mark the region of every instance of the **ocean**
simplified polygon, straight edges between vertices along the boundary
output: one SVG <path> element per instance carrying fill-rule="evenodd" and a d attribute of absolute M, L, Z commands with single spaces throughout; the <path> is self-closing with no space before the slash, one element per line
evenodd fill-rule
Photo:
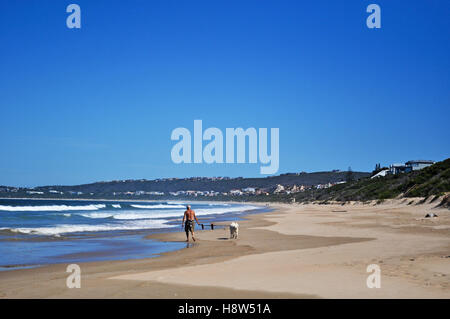
<path fill-rule="evenodd" d="M 149 234 L 155 232 L 181 231 L 181 221 L 186 203 L 171 201 L 145 202 L 122 201 L 46 200 L 0 199 L 0 270 L 35 267 L 47 264 L 132 259 L 153 257 L 165 252 L 184 248 L 187 244 L 178 242 L 163 242 L 143 238 Z M 194 202 L 190 204 L 202 224 L 209 227 L 211 223 L 229 220 L 238 220 L 242 214 L 261 211 L 261 207 L 237 204 Z"/>

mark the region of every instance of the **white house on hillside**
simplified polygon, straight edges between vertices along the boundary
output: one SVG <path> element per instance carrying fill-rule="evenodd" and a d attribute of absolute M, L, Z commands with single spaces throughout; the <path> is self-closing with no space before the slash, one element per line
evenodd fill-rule
<path fill-rule="evenodd" d="M 405 165 L 411 167 L 412 170 L 419 170 L 432 165 L 436 162 L 429 160 L 412 160 L 407 162 L 406 161 Z"/>
<path fill-rule="evenodd" d="M 386 169 L 382 170 L 370 178 L 372 178 L 372 179 L 376 177 L 383 177 L 385 176 L 389 173 L 389 169 Z"/>

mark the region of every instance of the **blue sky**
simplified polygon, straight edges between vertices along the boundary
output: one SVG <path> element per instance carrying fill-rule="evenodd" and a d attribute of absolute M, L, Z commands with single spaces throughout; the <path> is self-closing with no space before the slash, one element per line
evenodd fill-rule
<path fill-rule="evenodd" d="M 10 1 L 0 0 L 0 185 L 28 186 L 62 184 L 70 185 L 102 180 L 197 176 L 259 176 L 259 164 L 174 164 L 169 154 L 175 142 L 170 140 L 171 131 L 179 126 L 193 130 L 193 120 L 202 119 L 204 127 L 280 128 L 280 173 L 337 169 L 372 170 L 376 163 L 387 164 L 415 159 L 441 160 L 449 157 L 450 139 L 448 125 L 450 102 L 450 2 L 446 0 L 422 1 L 382 0 L 312 1 L 219 0 L 211 1 L 150 1 L 50 0 Z M 82 10 L 82 28 L 78 30 L 66 28 L 66 6 L 76 2 Z M 372 2 L 381 6 L 382 29 L 368 29 L 366 8 Z"/>

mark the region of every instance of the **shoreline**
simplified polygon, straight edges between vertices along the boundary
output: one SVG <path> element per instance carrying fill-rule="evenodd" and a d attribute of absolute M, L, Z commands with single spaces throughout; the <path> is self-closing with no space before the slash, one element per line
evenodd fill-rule
<path fill-rule="evenodd" d="M 116 248 L 110 249 L 107 246 L 99 247 L 95 250 L 88 250 L 80 249 L 76 252 L 69 252 L 56 255 L 45 261 L 29 262 L 13 264 L 1 264 L 0 269 L 1 272 L 32 268 L 40 268 L 51 265 L 74 263 L 84 263 L 108 261 L 112 262 L 120 260 L 135 260 L 160 257 L 161 254 L 185 248 L 180 246 L 180 243 L 160 240 L 155 237 L 142 246 L 142 239 L 151 235 L 170 233 L 178 231 L 178 227 L 172 225 L 177 225 L 182 216 L 182 209 L 179 218 L 171 218 L 167 227 L 146 229 L 126 230 L 117 232 L 113 231 L 110 235 L 105 237 L 105 231 L 95 232 L 84 232 L 74 237 L 68 236 L 63 237 L 50 235 L 43 235 L 37 238 L 4 238 L 5 241 L 35 242 L 50 243 L 56 241 L 56 243 L 67 242 L 71 245 L 80 245 L 82 248 L 84 243 L 79 240 L 101 240 L 110 236 L 113 238 L 122 238 L 135 237 L 134 242 L 130 242 L 129 247 L 137 254 L 136 247 L 142 247 L 137 255 L 133 255 L 129 253 L 124 255 L 120 251 L 123 247 L 119 247 L 117 252 L 113 252 Z M 253 207 L 253 205 L 248 204 L 239 206 L 242 210 L 231 212 L 203 215 L 198 217 L 208 230 L 208 225 L 214 217 L 214 224 L 218 225 L 215 221 L 225 221 L 229 219 L 241 219 L 250 214 L 260 214 L 268 211 L 267 207 L 260 205 Z M 64 256 L 72 258 L 79 256 L 79 261 L 70 261 L 70 259 L 64 259 Z M 203 204 L 207 207 L 208 203 L 202 202 L 192 202 Z M 244 205 L 252 209 L 250 210 L 245 209 Z M 46 254 L 40 259 L 45 259 Z M 149 251 L 145 246 L 153 250 Z M 158 204 L 162 201 L 156 201 Z M 33 249 L 33 247 L 29 247 L 28 249 Z M 197 231 L 202 228 L 198 227 Z M 216 215 L 212 217 L 209 215 Z"/>
<path fill-rule="evenodd" d="M 244 215 L 245 220 L 240 221 L 240 239 L 230 240 L 226 229 L 197 231 L 198 242 L 186 248 L 162 254 L 155 258 L 102 262 L 80 263 L 82 271 L 82 289 L 69 289 L 64 285 L 67 275 L 64 264 L 51 265 L 30 269 L 22 269 L 0 272 L 0 298 L 419 298 L 450 298 L 450 287 L 448 281 L 450 274 L 450 256 L 446 257 L 450 248 L 450 210 L 433 208 L 429 205 L 409 206 L 393 200 L 393 203 L 371 206 L 359 204 L 347 205 L 317 205 L 271 204 L 272 212 Z M 378 263 L 382 268 L 382 289 L 369 289 L 364 285 L 367 275 L 366 268 L 369 263 Z M 185 236 L 183 232 L 151 234 L 145 237 L 158 240 L 181 242 Z M 429 209 L 438 210 L 439 219 L 431 220 L 422 219 L 423 212 Z"/>

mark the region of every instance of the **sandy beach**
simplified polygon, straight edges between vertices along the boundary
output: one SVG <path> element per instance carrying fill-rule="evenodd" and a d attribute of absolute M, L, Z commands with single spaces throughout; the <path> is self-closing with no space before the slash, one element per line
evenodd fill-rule
<path fill-rule="evenodd" d="M 23 269 L 0 272 L 0 298 L 450 298 L 450 210 L 433 208 L 434 204 L 428 203 L 417 205 L 404 200 L 391 200 L 382 204 L 368 203 L 351 203 L 344 205 L 332 205 L 272 204 L 273 212 L 248 215 L 244 221 L 239 221 L 240 227 L 239 239 L 230 241 L 227 229 L 197 231 L 198 241 L 187 248 L 163 254 L 159 257 L 135 260 L 81 263 L 81 289 L 70 289 L 66 288 L 66 264 L 57 264 L 31 269 Z M 369 264 L 377 264 L 381 270 L 381 287 L 369 289 L 365 282 L 370 273 L 365 270 Z M 148 237 L 165 241 L 184 241 L 185 237 L 180 226 L 180 232 L 148 235 Z M 440 216 L 435 218 L 423 218 L 430 211 Z"/>

